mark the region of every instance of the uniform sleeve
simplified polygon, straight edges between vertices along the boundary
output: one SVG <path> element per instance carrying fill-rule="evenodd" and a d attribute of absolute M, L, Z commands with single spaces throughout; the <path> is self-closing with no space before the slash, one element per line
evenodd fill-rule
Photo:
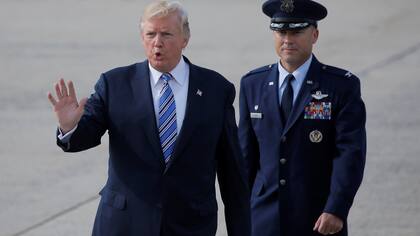
<path fill-rule="evenodd" d="M 241 82 L 239 104 L 240 110 L 240 114 L 239 129 L 238 134 L 241 148 L 245 161 L 249 187 L 252 188 L 256 175 L 257 171 L 259 167 L 259 151 L 257 139 L 252 126 L 245 89 L 244 81 L 242 78 Z"/>
<path fill-rule="evenodd" d="M 354 77 L 349 79 L 349 83 L 339 100 L 335 129 L 336 133 L 336 155 L 333 161 L 333 169 L 331 181 L 330 193 L 324 211 L 335 215 L 344 220 L 347 218 L 349 211 L 356 193 L 362 181 L 366 155 L 366 132 L 365 128 L 366 118 L 366 112 L 364 102 L 362 101 L 360 89 L 360 82 L 358 78 Z"/>
<path fill-rule="evenodd" d="M 77 125 L 77 127 L 71 135 L 68 140 L 60 140 L 57 136 L 57 145 L 61 147 L 65 152 L 76 152 L 88 149 L 96 146 L 100 144 L 102 136 L 108 128 L 106 102 L 107 92 L 105 75 L 103 73 L 95 86 L 95 90 L 86 103 L 84 113 L 81 119 Z"/>
<path fill-rule="evenodd" d="M 249 189 L 246 182 L 245 168 L 238 141 L 237 128 L 233 103 L 235 95 L 235 90 L 233 85 L 229 83 L 228 96 L 225 107 L 224 120 L 224 125 L 221 137 L 219 141 L 217 153 L 218 161 L 218 168 L 217 172 L 221 195 L 225 208 L 225 217 L 228 235 L 239 236 L 250 235 L 250 216 L 249 193 Z"/>

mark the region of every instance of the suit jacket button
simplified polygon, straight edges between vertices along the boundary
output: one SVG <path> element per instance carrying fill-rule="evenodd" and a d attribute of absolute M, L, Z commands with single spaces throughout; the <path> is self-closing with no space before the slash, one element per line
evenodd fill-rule
<path fill-rule="evenodd" d="M 280 181 L 280 185 L 285 186 L 286 184 L 286 180 L 285 179 L 281 179 Z"/>
<path fill-rule="evenodd" d="M 285 143 L 287 139 L 284 135 L 282 138 L 281 136 L 281 142 L 284 143 Z"/>
<path fill-rule="evenodd" d="M 282 165 L 286 164 L 287 160 L 285 158 L 281 158 L 280 161 L 280 162 Z"/>

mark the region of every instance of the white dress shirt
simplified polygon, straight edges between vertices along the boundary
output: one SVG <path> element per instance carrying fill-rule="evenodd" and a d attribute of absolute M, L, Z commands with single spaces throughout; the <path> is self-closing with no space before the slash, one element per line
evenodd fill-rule
<path fill-rule="evenodd" d="M 291 85 L 293 89 L 293 104 L 296 100 L 297 96 L 304 81 L 310 66 L 312 59 L 312 54 L 309 59 L 292 73 L 295 79 L 291 82 Z M 279 104 L 281 104 L 281 100 L 283 93 L 284 90 L 286 86 L 286 83 L 284 83 L 286 76 L 290 73 L 282 67 L 281 63 L 279 61 L 278 65 L 279 77 Z"/>
<path fill-rule="evenodd" d="M 178 135 L 180 132 L 185 115 L 187 99 L 188 92 L 189 78 L 189 66 L 181 56 L 181 60 L 173 70 L 169 72 L 174 79 L 169 80 L 169 85 L 174 95 L 176 109 L 177 129 Z M 151 88 L 154 106 L 155 116 L 158 125 L 159 123 L 159 95 L 164 85 L 164 81 L 160 79 L 162 73 L 153 68 L 149 62 L 150 80 Z"/>
<path fill-rule="evenodd" d="M 177 128 L 177 132 L 179 135 L 185 115 L 187 99 L 188 92 L 189 78 L 189 66 L 184 60 L 182 56 L 180 61 L 177 65 L 173 70 L 169 72 L 174 79 L 169 80 L 169 85 L 173 91 L 175 102 L 176 108 Z M 163 87 L 164 82 L 160 78 L 162 73 L 153 68 L 149 62 L 150 79 L 150 83 L 152 94 L 155 114 L 157 125 L 159 121 L 159 94 Z M 63 142 L 68 142 L 72 134 L 76 130 L 77 126 L 65 134 L 64 135 L 59 128 L 58 138 Z M 145 79 L 143 78 L 135 78 L 138 79 Z"/>

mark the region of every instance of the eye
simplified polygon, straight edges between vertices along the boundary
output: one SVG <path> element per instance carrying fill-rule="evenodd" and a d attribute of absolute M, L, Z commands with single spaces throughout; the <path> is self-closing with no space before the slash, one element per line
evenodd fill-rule
<path fill-rule="evenodd" d="M 145 36 L 148 38 L 152 38 L 155 37 L 156 33 L 154 32 L 146 32 Z"/>
<path fill-rule="evenodd" d="M 167 38 L 172 36 L 173 34 L 169 32 L 162 32 L 162 36 Z"/>

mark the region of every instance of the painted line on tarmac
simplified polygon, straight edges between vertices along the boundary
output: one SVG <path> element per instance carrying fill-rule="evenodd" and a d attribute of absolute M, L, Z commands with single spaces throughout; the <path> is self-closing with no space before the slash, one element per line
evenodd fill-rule
<path fill-rule="evenodd" d="M 33 230 L 38 228 L 62 216 L 83 206 L 89 203 L 94 201 L 99 198 L 99 195 L 94 195 L 96 196 L 91 197 L 72 206 L 57 213 L 52 216 L 47 218 L 42 221 L 35 224 L 25 229 L 11 235 L 12 236 L 21 236 L 26 234 Z"/>
<path fill-rule="evenodd" d="M 356 74 L 361 77 L 365 77 L 373 71 L 383 68 L 398 61 L 403 59 L 408 56 L 415 53 L 419 50 L 420 50 L 420 43 L 418 43 L 402 51 L 387 58 L 360 71 L 360 72 Z"/>

